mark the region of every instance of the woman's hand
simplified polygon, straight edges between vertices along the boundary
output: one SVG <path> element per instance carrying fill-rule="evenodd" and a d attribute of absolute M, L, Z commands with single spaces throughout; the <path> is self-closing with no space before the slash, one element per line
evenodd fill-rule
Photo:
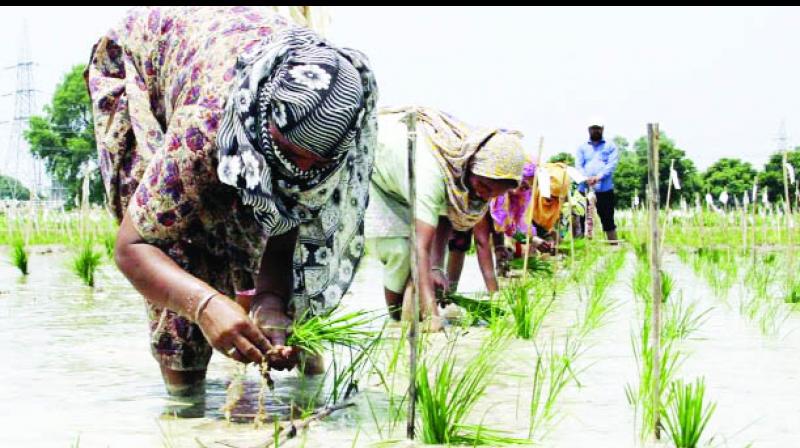
<path fill-rule="evenodd" d="M 444 272 L 441 268 L 434 268 L 432 272 L 432 280 L 434 288 L 438 295 L 445 296 L 449 290 L 450 285 L 447 277 Z"/>
<path fill-rule="evenodd" d="M 251 362 L 260 363 L 271 348 L 271 344 L 265 336 L 253 322 L 241 306 L 234 301 L 224 296 L 214 296 L 202 311 L 197 322 L 211 346 L 230 357 L 240 362 L 246 363 Z"/>
<path fill-rule="evenodd" d="M 277 295 L 266 293 L 254 297 L 252 312 L 253 320 L 263 334 L 269 341 L 271 347 L 267 353 L 267 361 L 270 367 L 277 370 L 292 370 L 299 362 L 299 350 L 294 347 L 287 346 L 286 343 L 293 320 L 285 313 L 283 302 Z"/>

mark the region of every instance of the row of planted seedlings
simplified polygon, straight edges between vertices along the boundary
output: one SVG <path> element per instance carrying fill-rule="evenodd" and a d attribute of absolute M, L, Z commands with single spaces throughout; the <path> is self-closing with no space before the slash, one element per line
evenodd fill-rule
<path fill-rule="evenodd" d="M 679 378 L 679 370 L 688 353 L 685 347 L 686 341 L 703 326 L 711 309 L 700 309 L 697 301 L 685 302 L 682 290 L 677 289 L 673 279 L 666 270 L 661 272 L 661 321 L 659 351 L 655 350 L 652 343 L 653 307 L 652 276 L 646 246 L 640 242 L 636 246 L 637 264 L 632 284 L 640 325 L 631 329 L 631 345 L 637 364 L 638 381 L 627 385 L 625 389 L 626 398 L 634 411 L 635 432 L 641 441 L 645 441 L 651 436 L 654 427 L 658 438 L 664 430 L 676 448 L 694 448 L 702 445 L 705 430 L 717 404 L 708 402 L 705 393 L 705 381 L 703 377 L 690 381 Z M 654 370 L 655 353 L 659 353 L 658 372 Z M 713 443 L 713 437 L 707 438 L 706 443 Z"/>
<path fill-rule="evenodd" d="M 88 286 L 94 287 L 97 271 L 102 263 L 104 253 L 109 261 L 113 260 L 114 247 L 116 239 L 117 226 L 106 212 L 95 210 L 82 215 L 75 213 L 45 213 L 17 214 L 16 216 L 2 215 L 3 241 L 9 245 L 9 261 L 24 277 L 30 273 L 30 258 L 32 247 L 47 244 L 65 245 L 72 254 L 68 262 L 68 268 Z M 58 239 L 53 237 L 50 226 L 57 223 L 66 226 L 70 231 L 55 230 L 59 235 Z"/>
<path fill-rule="evenodd" d="M 570 382 L 577 382 L 581 369 L 577 360 L 585 349 L 586 338 L 603 323 L 615 305 L 607 292 L 625 260 L 623 250 L 604 257 L 595 246 L 580 251 L 572 270 L 556 272 L 540 263 L 530 267 L 539 274 L 511 281 L 489 301 L 454 295 L 449 298 L 465 310 L 464 318 L 441 334 L 422 334 L 418 341 L 419 362 L 415 380 L 417 390 L 416 415 L 417 438 L 427 444 L 506 445 L 531 444 L 544 438 L 546 424 L 554 420 L 558 398 Z M 406 328 L 376 328 L 385 316 L 372 313 L 358 312 L 346 314 L 336 311 L 322 316 L 299 320 L 293 326 L 288 343 L 317 354 L 327 350 L 331 359 L 323 381 L 316 381 L 317 389 L 305 403 L 286 403 L 294 422 L 280 424 L 278 416 L 272 416 L 272 430 L 264 443 L 279 445 L 287 439 L 306 432 L 308 422 L 320 419 L 334 411 L 354 405 L 359 384 L 370 384 L 360 396 L 361 410 L 355 411 L 359 426 L 354 439 L 373 437 L 385 443 L 401 440 L 408 407 L 408 376 Z M 487 391 L 518 379 L 526 379 L 531 382 L 527 430 L 523 432 L 487 423 L 486 419 L 497 405 Z M 237 414 L 236 405 L 242 398 L 247 367 L 241 366 L 229 384 L 227 401 L 222 410 L 228 419 L 252 419 L 254 425 L 269 427 L 263 403 L 273 387 L 265 366 L 260 369 L 262 381 L 259 393 L 258 412 L 254 415 Z M 556 334 L 540 337 L 546 316 L 550 315 L 569 280 L 580 285 L 578 309 L 575 322 L 564 330 L 563 341 L 558 344 Z M 509 363 L 510 347 L 522 341 L 530 341 L 535 353 L 532 368 L 525 368 L 528 363 Z"/>
<path fill-rule="evenodd" d="M 513 280 L 492 299 L 493 306 L 488 308 L 473 304 L 463 298 L 456 299 L 468 312 L 487 322 L 487 328 L 476 355 L 465 359 L 461 370 L 456 367 L 464 356 L 456 350 L 458 337 L 450 339 L 442 348 L 427 351 L 417 378 L 421 408 L 419 423 L 422 428 L 422 440 L 426 443 L 485 445 L 528 444 L 542 441 L 556 422 L 558 399 L 571 382 L 577 383 L 581 370 L 579 358 L 585 351 L 586 340 L 590 333 L 601 326 L 613 307 L 608 291 L 624 261 L 624 253 L 620 251 L 598 262 L 601 252 L 595 245 L 579 251 L 580 257 L 570 270 L 547 269 L 534 259 L 530 260 L 529 267 L 534 273 L 530 278 Z M 527 433 L 523 434 L 484 424 L 488 414 L 502 402 L 490 402 L 487 388 L 513 388 L 513 381 L 519 381 L 517 391 L 529 380 L 530 395 L 527 407 Z M 566 328 L 554 328 L 550 334 L 544 335 L 545 319 L 550 315 L 571 280 L 577 280 L 579 305 L 574 323 Z M 513 353 L 507 353 L 513 339 L 528 341 L 533 350 L 533 366 L 530 359 L 519 360 L 519 340 Z M 519 413 L 520 401 L 518 396 L 515 415 Z"/>
<path fill-rule="evenodd" d="M 698 235 L 686 235 L 683 228 L 675 228 L 674 233 L 680 236 L 681 244 L 675 247 L 678 257 L 709 285 L 716 297 L 730 307 L 728 299 L 732 289 L 737 292 L 737 307 L 740 314 L 756 325 L 764 335 L 777 335 L 792 310 L 797 310 L 800 299 L 800 285 L 795 274 L 795 266 L 798 266 L 794 249 L 790 246 L 777 247 L 770 244 L 762 245 L 752 245 L 752 239 L 742 238 L 740 229 L 730 228 L 715 228 L 714 232 L 724 236 L 725 244 L 709 245 Z M 778 229 L 771 232 L 770 236 L 765 237 L 764 241 L 779 242 Z"/>

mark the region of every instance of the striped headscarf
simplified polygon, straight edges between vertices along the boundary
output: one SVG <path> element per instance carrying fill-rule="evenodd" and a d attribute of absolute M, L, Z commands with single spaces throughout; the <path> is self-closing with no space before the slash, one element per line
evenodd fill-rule
<path fill-rule="evenodd" d="M 363 253 L 363 220 L 376 143 L 376 117 L 377 87 L 366 56 L 356 50 L 335 47 L 314 32 L 301 27 L 292 27 L 273 36 L 255 56 L 237 60 L 236 82 L 226 104 L 217 139 L 219 163 L 218 175 L 221 182 L 236 187 L 244 204 L 252 206 L 256 217 L 271 236 L 283 234 L 294 228 L 300 228 L 294 256 L 294 286 L 290 310 L 315 314 L 335 306 L 347 290 Z M 300 170 L 273 141 L 270 128 L 273 124 L 290 143 L 331 161 L 325 167 Z"/>
<path fill-rule="evenodd" d="M 305 217 L 295 205 L 297 193 L 307 191 L 329 181 L 334 181 L 345 157 L 353 148 L 363 118 L 365 93 L 361 75 L 351 60 L 360 56 L 356 51 L 333 48 L 312 31 L 297 27 L 276 35 L 273 41 L 251 60 L 240 59 L 237 64 L 239 85 L 236 91 L 228 101 L 217 139 L 219 154 L 218 174 L 222 182 L 239 188 L 244 204 L 253 206 L 260 221 L 276 236 L 297 226 Z M 333 161 L 325 167 L 301 170 L 277 148 L 268 129 L 272 123 L 291 143 Z M 275 195 L 272 189 L 276 186 L 281 194 Z M 314 198 L 314 203 L 319 204 L 323 198 Z"/>

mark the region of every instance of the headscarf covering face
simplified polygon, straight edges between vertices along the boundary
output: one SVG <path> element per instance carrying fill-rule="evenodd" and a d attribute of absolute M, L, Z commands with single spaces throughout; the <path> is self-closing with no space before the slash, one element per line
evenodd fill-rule
<path fill-rule="evenodd" d="M 541 196 L 541 182 L 537 180 L 533 196 L 533 219 L 536 224 L 548 231 L 552 230 L 560 216 L 562 202 L 566 197 L 570 181 L 566 169 L 566 164 L 560 163 L 547 163 L 543 164 L 543 169 L 539 172 L 545 171 L 549 177 L 550 187 L 550 197 L 546 198 Z"/>
<path fill-rule="evenodd" d="M 377 87 L 365 56 L 358 51 L 334 47 L 312 31 L 299 27 L 292 27 L 277 34 L 256 55 L 236 61 L 237 78 L 227 103 L 217 138 L 220 181 L 237 188 L 244 204 L 253 207 L 256 217 L 272 237 L 298 227 L 300 235 L 295 253 L 294 292 L 293 299 L 295 307 L 311 307 L 313 313 L 336 304 L 347 289 L 363 250 L 363 215 L 366 205 L 375 144 Z M 293 144 L 332 162 L 321 168 L 301 170 L 274 143 L 269 129 L 272 124 Z"/>
<path fill-rule="evenodd" d="M 492 218 L 496 231 L 501 232 L 509 236 L 513 236 L 518 232 L 526 233 L 530 230 L 526 220 L 526 213 L 531 201 L 531 185 L 536 169 L 536 165 L 533 161 L 529 161 L 524 165 L 523 172 L 523 179 L 520 187 L 509 192 L 492 200 L 490 208 Z"/>
<path fill-rule="evenodd" d="M 507 179 L 520 183 L 524 161 L 524 154 L 519 133 L 501 130 L 496 128 L 482 129 L 473 128 L 449 115 L 431 108 L 417 108 L 417 116 L 424 134 L 432 144 L 435 156 L 445 174 L 448 199 L 448 217 L 455 229 L 461 231 L 470 229 L 476 225 L 487 211 L 489 202 L 471 197 L 467 181 L 469 172 L 489 178 L 500 180 Z"/>

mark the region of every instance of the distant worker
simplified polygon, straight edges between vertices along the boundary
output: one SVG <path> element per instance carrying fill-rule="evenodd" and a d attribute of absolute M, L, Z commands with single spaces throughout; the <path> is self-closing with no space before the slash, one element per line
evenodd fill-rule
<path fill-rule="evenodd" d="M 436 306 L 436 292 L 449 290 L 444 263 L 444 250 L 450 238 L 451 230 L 466 231 L 481 223 L 492 199 L 518 187 L 522 179 L 524 156 L 520 133 L 489 127 L 472 127 L 445 113 L 431 108 L 422 107 L 393 110 L 379 116 L 378 143 L 370 187 L 370 202 L 366 214 L 365 232 L 371 251 L 384 265 L 383 281 L 386 302 L 393 319 L 401 320 L 404 297 L 411 297 L 410 279 L 411 257 L 409 242 L 410 226 L 414 224 L 416 231 L 416 259 L 419 277 L 419 309 L 426 331 L 439 331 L 443 326 Z M 412 109 L 417 111 L 417 148 L 415 162 L 415 221 L 412 222 L 408 166 L 408 132 L 403 120 Z"/>
<path fill-rule="evenodd" d="M 601 119 L 591 119 L 588 130 L 590 137 L 589 141 L 579 146 L 576 156 L 576 168 L 588 178 L 579 187 L 581 193 L 587 195 L 589 190 L 593 191 L 596 197 L 596 209 L 608 240 L 613 244 L 617 244 L 616 226 L 614 220 L 614 206 L 613 173 L 617 166 L 619 158 L 618 148 L 611 142 L 607 142 L 603 137 L 604 125 Z M 586 217 L 582 217 L 580 222 L 583 229 Z"/>

